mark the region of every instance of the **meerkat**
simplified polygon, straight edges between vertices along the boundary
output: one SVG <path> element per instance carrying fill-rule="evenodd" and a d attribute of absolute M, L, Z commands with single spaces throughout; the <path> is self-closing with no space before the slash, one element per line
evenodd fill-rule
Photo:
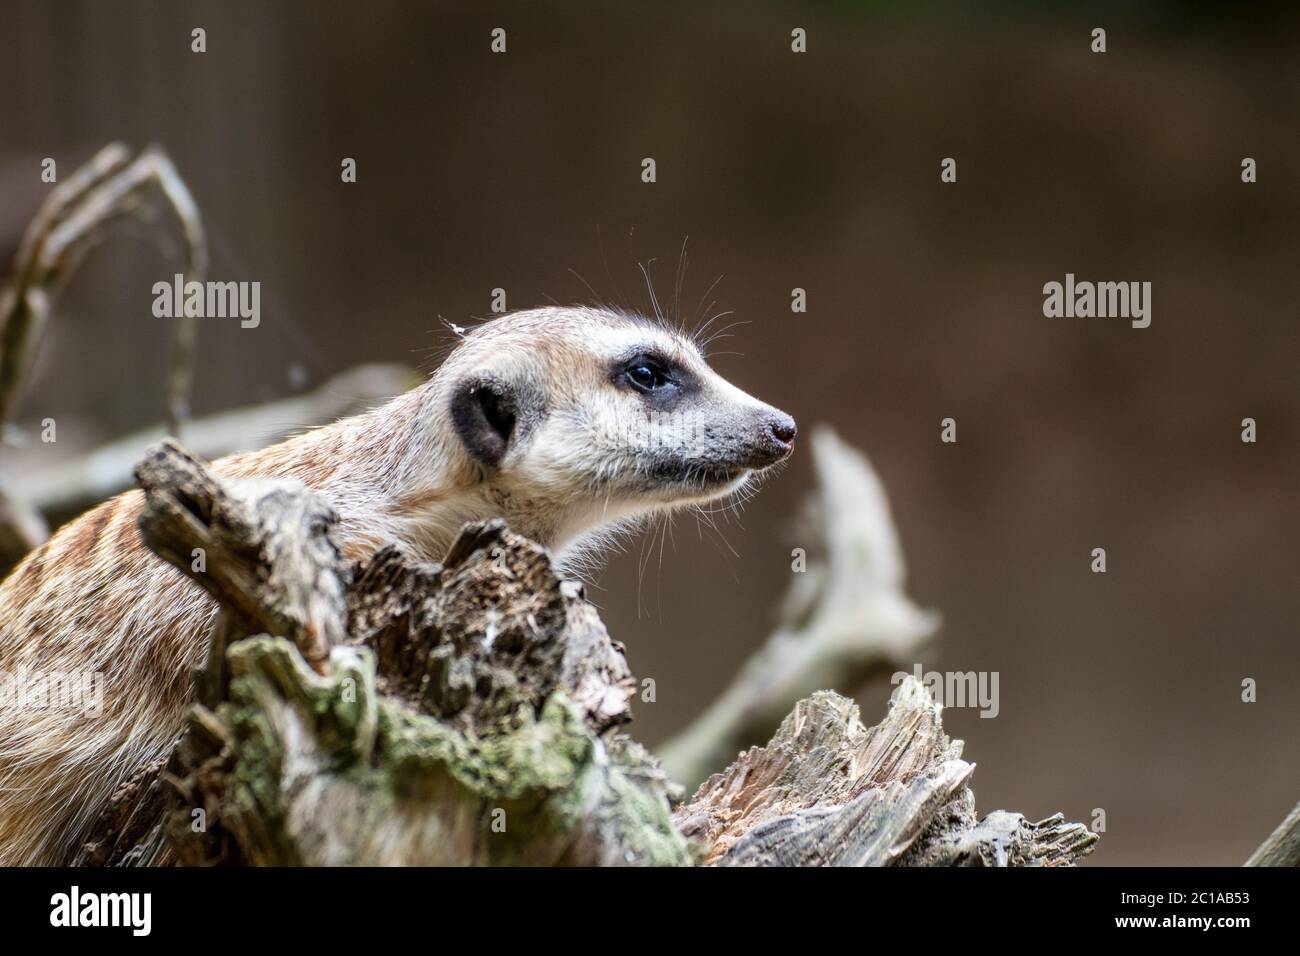
<path fill-rule="evenodd" d="M 791 454 L 796 431 L 793 418 L 743 392 L 712 371 L 693 339 L 656 320 L 604 309 L 550 308 L 513 313 L 466 332 L 428 381 L 382 406 L 255 452 L 222 459 L 213 468 L 227 479 L 295 478 L 328 499 L 339 516 L 334 536 L 347 560 L 361 560 L 391 542 L 420 559 L 438 562 L 465 522 L 494 516 L 551 550 L 561 564 L 646 515 L 727 497 Z M 0 707 L 0 865 L 67 863 L 112 794 L 133 771 L 165 755 L 180 732 L 191 700 L 190 675 L 203 661 L 217 607 L 203 590 L 143 547 L 137 527 L 143 496 L 132 490 L 71 521 L 21 563 L 0 586 L 0 673 L 94 673 L 104 676 L 102 707 L 96 717 L 66 710 Z"/>

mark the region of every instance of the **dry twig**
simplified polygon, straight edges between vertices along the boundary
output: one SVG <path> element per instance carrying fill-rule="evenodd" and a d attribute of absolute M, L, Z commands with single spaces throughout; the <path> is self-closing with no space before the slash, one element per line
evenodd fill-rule
<path fill-rule="evenodd" d="M 17 252 L 10 281 L 0 293 L 0 429 L 11 421 L 24 373 L 30 362 L 29 354 L 48 320 L 52 299 L 64 287 L 88 252 L 102 240 L 107 225 L 142 208 L 143 197 L 150 187 L 158 188 L 178 220 L 185 240 L 187 278 L 202 282 L 208 266 L 207 244 L 197 205 L 169 159 L 158 147 L 150 147 L 132 161 L 127 147 L 117 143 L 105 147 L 50 192 L 27 230 Z M 169 430 L 175 435 L 188 414 L 197 332 L 197 318 L 182 316 L 175 320 L 172 365 L 168 378 L 166 416 Z"/>

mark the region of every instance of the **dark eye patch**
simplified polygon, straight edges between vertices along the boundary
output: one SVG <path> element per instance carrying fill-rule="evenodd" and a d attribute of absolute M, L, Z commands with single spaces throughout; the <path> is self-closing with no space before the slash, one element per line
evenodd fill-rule
<path fill-rule="evenodd" d="M 658 350 L 644 349 L 636 351 L 613 363 L 611 370 L 611 379 L 614 385 L 642 396 L 645 401 L 661 408 L 675 403 L 677 399 L 694 388 L 694 377 L 681 365 Z"/>
<path fill-rule="evenodd" d="M 638 356 L 626 364 L 622 374 L 626 382 L 636 390 L 646 393 L 675 384 L 673 376 L 665 363 L 651 356 Z"/>
<path fill-rule="evenodd" d="M 643 347 L 629 352 L 610 365 L 610 380 L 616 387 L 635 393 L 649 406 L 662 410 L 670 409 L 684 397 L 698 390 L 698 380 L 687 368 L 657 348 Z"/>

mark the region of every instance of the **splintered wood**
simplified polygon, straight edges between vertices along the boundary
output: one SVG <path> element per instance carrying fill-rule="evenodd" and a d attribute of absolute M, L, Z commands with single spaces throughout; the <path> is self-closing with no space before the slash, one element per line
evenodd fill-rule
<path fill-rule="evenodd" d="M 1002 810 L 978 822 L 968 782 L 975 767 L 961 758 L 963 741 L 949 739 L 942 729 L 941 710 L 921 683 L 910 677 L 898 687 L 885 720 L 870 729 L 861 724 L 856 703 L 835 693 L 822 691 L 798 703 L 768 745 L 747 750 L 726 771 L 711 776 L 673 816 L 683 833 L 706 844 L 705 863 L 722 865 L 873 866 L 892 865 L 1067 865 L 1090 851 L 1098 838 L 1080 824 L 1067 824 L 1058 816 L 1036 824 Z"/>

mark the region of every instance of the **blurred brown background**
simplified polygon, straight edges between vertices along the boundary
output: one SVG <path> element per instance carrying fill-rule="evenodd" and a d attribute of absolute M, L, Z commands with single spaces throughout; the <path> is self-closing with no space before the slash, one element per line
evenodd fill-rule
<path fill-rule="evenodd" d="M 602 295 L 645 306 L 641 261 L 669 300 L 683 240 L 690 236 L 683 305 L 690 316 L 718 274 L 717 305 L 745 321 L 714 364 L 732 380 L 811 424 L 825 420 L 870 455 L 890 493 L 918 603 L 944 612 L 942 643 L 926 667 L 1001 672 L 1000 717 L 950 710 L 949 731 L 966 739 L 979 806 L 1108 821 L 1095 863 L 1239 864 L 1300 797 L 1300 544 L 1300 326 L 1294 284 L 1300 253 L 1300 20 L 1260 6 L 1173 3 L 1127 4 L 655 3 L 560 4 L 0 2 L 5 91 L 0 103 L 0 250 L 7 258 L 44 193 L 39 160 L 55 157 L 62 177 L 109 140 L 164 144 L 199 200 L 214 246 L 213 278 L 262 282 L 262 325 L 203 324 L 196 414 L 289 394 L 363 360 L 430 364 L 446 340 L 438 315 L 459 323 L 488 312 L 490 289 L 505 287 L 512 308 L 590 298 L 577 272 Z M 812 480 L 806 451 L 723 531 L 731 549 L 683 515 L 667 548 L 638 576 L 642 542 L 610 561 L 592 593 L 639 675 L 657 679 L 658 703 L 638 706 L 636 734 L 651 745 L 681 727 L 718 691 L 769 630 L 772 603 L 788 583 L 791 517 Z M 93 257 L 60 303 L 20 410 L 23 426 L 56 416 L 60 443 L 7 454 L 0 468 L 31 469 L 159 419 L 168 334 L 150 312 L 152 283 L 180 268 L 141 226 L 126 226 Z M 1083 279 L 1152 281 L 1153 326 L 1138 331 L 1122 320 L 1043 318 L 1041 286 L 1070 270 Z M 884 683 L 863 699 L 865 720 L 876 721 L 890 690 Z M 959 444 L 940 444 L 939 420 L 957 418 Z M 489 53 L 489 30 L 507 28 L 508 54 Z M 808 289 L 809 313 L 790 314 L 790 289 Z M 1091 548 L 1107 548 L 1109 573 L 1089 573 Z M 958 159 L 958 184 L 940 184 L 939 161 Z M 790 29 L 808 29 L 809 53 L 790 53 Z M 339 182 L 342 157 L 358 159 L 359 183 Z M 1109 53 L 1089 52 L 1092 27 L 1107 28 Z M 1258 419 L 1259 443 L 1240 443 L 1242 417 Z M 1259 703 L 1240 703 L 1242 678 L 1259 680 Z M 1258 159 L 1259 183 L 1239 181 L 1243 156 Z M 658 183 L 639 182 L 644 156 L 658 160 Z M 189 52 L 193 27 L 206 28 L 208 53 Z"/>

